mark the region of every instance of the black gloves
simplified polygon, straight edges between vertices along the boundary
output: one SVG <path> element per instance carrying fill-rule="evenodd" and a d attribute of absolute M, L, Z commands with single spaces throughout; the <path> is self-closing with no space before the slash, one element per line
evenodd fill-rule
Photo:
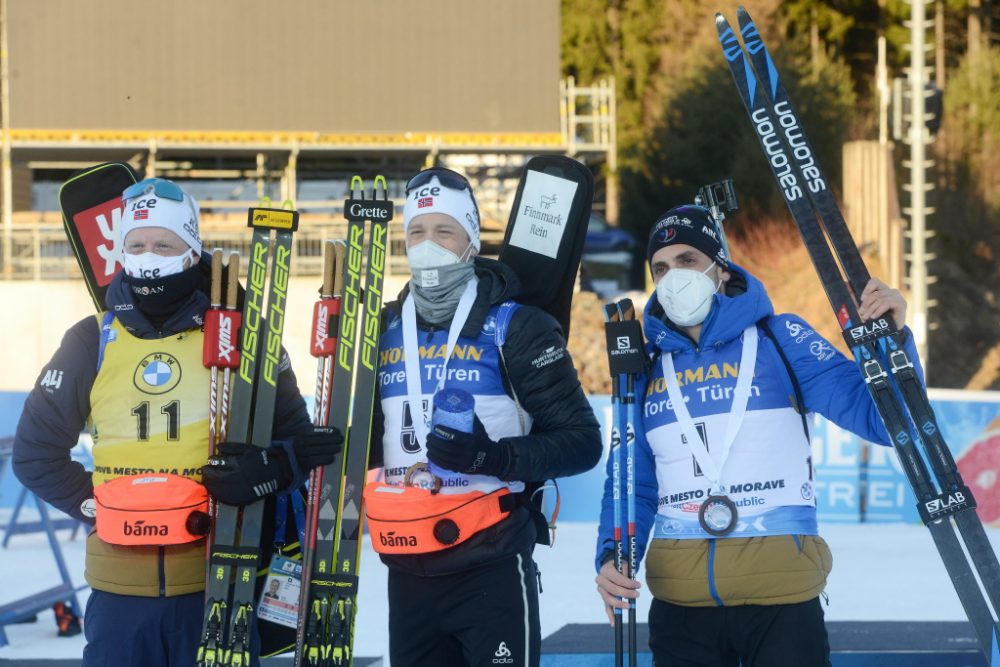
<path fill-rule="evenodd" d="M 293 451 L 300 470 L 306 473 L 311 469 L 332 463 L 342 448 L 343 436 L 336 428 L 324 426 L 314 426 L 312 432 L 296 435 L 292 443 Z"/>
<path fill-rule="evenodd" d="M 284 442 L 266 449 L 240 443 L 223 443 L 219 445 L 217 455 L 210 458 L 207 465 L 202 468 L 203 483 L 213 498 L 227 504 L 236 505 L 245 505 L 271 494 L 300 487 L 310 469 L 332 462 L 341 449 L 343 438 L 337 429 L 330 427 L 314 427 L 311 432 L 297 435 L 291 442 Z"/>
<path fill-rule="evenodd" d="M 510 444 L 494 442 L 490 439 L 480 421 L 477 417 L 474 422 L 473 433 L 467 433 L 442 425 L 435 425 L 427 437 L 426 445 L 429 460 L 442 468 L 457 472 L 502 477 L 509 468 L 511 460 Z"/>
<path fill-rule="evenodd" d="M 253 502 L 287 487 L 294 476 L 287 454 L 281 447 L 261 448 L 241 443 L 226 443 L 219 444 L 217 455 L 210 458 L 207 465 L 202 468 L 203 483 L 213 498 L 229 505 L 243 505 Z"/>

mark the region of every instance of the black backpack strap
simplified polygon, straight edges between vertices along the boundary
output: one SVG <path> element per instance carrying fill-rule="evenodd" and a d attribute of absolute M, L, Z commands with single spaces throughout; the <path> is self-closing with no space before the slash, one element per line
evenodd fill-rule
<path fill-rule="evenodd" d="M 810 437 L 808 423 L 806 416 L 807 410 L 805 406 L 801 389 L 792 367 L 788 359 L 770 327 L 768 321 L 771 317 L 765 317 L 758 322 L 758 327 L 771 342 L 784 366 L 792 387 L 794 395 L 794 402 L 793 407 L 800 416 L 804 432 L 808 441 Z"/>

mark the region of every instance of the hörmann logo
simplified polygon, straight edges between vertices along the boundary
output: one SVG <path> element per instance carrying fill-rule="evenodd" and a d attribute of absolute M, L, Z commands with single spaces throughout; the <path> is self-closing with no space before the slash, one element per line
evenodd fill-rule
<path fill-rule="evenodd" d="M 337 353 L 337 364 L 347 372 L 351 372 L 351 361 L 353 357 L 356 333 L 356 319 L 359 306 L 360 273 L 362 261 L 362 251 L 364 227 L 360 225 L 350 225 L 347 264 L 347 283 L 343 291 L 341 334 L 338 344 Z"/>
<path fill-rule="evenodd" d="M 380 315 L 378 305 L 382 299 L 382 285 L 384 276 L 386 225 L 373 225 L 372 229 L 369 268 L 371 276 L 369 284 L 365 294 L 365 315 L 361 357 L 362 364 L 368 369 L 372 371 L 376 369 L 378 346 L 378 332 Z"/>
<path fill-rule="evenodd" d="M 266 256 L 269 244 L 265 241 L 254 245 L 249 271 L 248 283 L 246 291 L 246 303 L 242 342 L 243 352 L 240 362 L 240 377 L 246 382 L 252 385 L 253 379 L 251 369 L 256 362 L 256 347 L 261 324 L 262 314 L 263 291 L 266 274 Z"/>
<path fill-rule="evenodd" d="M 815 159 L 799 125 L 798 120 L 790 108 L 788 101 L 782 101 L 774 104 L 774 110 L 790 146 L 804 178 L 809 189 L 814 194 L 826 189 L 826 185 Z"/>
<path fill-rule="evenodd" d="M 760 137 L 766 153 L 787 201 L 794 201 L 800 198 L 803 194 L 788 158 L 781 145 L 781 141 L 776 132 L 774 125 L 768 116 L 766 109 L 756 109 L 751 115 L 756 131 Z"/>
<path fill-rule="evenodd" d="M 289 265 L 290 249 L 277 244 L 272 279 L 272 293 L 268 309 L 268 323 L 266 352 L 264 361 L 263 378 L 269 384 L 276 387 L 280 370 L 281 352 L 281 340 L 283 331 L 289 272 Z"/>

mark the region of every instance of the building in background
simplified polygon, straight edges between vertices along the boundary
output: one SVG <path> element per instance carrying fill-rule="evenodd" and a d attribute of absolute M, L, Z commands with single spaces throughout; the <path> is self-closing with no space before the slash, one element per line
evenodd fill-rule
<path fill-rule="evenodd" d="M 73 278 L 77 272 L 62 233 L 57 197 L 59 187 L 74 170 L 107 160 L 128 160 L 143 174 L 182 180 L 206 210 L 202 227 L 208 244 L 237 248 L 244 242 L 245 208 L 264 194 L 276 200 L 293 199 L 305 216 L 296 246 L 298 275 L 318 272 L 320 240 L 339 236 L 342 203 L 352 174 L 388 176 L 391 196 L 401 197 L 406 176 L 434 162 L 465 171 L 476 186 L 489 242 L 499 243 L 523 163 L 534 153 L 567 153 L 587 162 L 600 177 L 614 153 L 614 85 L 578 88 L 560 75 L 560 3 L 556 0 L 512 0 L 502 3 L 429 0 L 418 5 L 399 0 L 364 3 L 324 0 L 277 3 L 261 0 L 176 0 L 166 5 L 114 0 L 3 0 L 8 58 L 3 69 L 5 138 L 11 156 L 0 177 L 11 185 L 4 189 L 2 275 L 7 278 Z"/>

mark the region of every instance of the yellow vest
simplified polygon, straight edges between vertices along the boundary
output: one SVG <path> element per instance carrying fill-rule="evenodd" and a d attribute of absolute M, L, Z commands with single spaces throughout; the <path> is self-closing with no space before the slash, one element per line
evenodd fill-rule
<path fill-rule="evenodd" d="M 131 335 L 116 318 L 104 334 L 103 358 L 90 395 L 90 430 L 93 437 L 94 486 L 120 476 L 158 472 L 178 474 L 200 481 L 199 468 L 205 464 L 209 454 L 208 421 L 210 374 L 202 364 L 203 333 L 193 329 L 167 338 L 146 340 Z M 205 579 L 205 546 L 203 541 L 165 547 L 126 547 L 107 544 L 93 533 L 87 541 L 86 579 L 93 588 L 115 593 L 141 596 L 176 595 L 203 590 Z"/>

